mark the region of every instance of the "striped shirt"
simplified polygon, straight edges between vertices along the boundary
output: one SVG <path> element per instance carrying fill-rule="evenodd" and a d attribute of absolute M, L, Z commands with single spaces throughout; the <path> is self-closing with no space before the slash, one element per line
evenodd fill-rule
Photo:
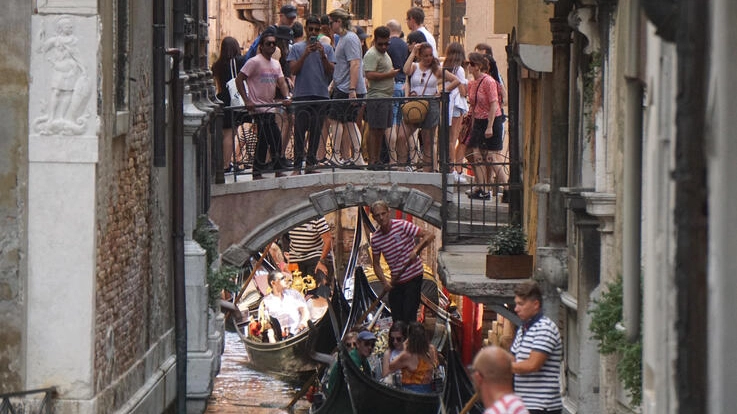
<path fill-rule="evenodd" d="M 486 409 L 483 414 L 530 414 L 520 398 L 514 394 L 507 394 L 495 402 L 494 405 Z"/>
<path fill-rule="evenodd" d="M 531 410 L 545 409 L 549 410 L 562 409 L 562 403 L 560 393 L 560 371 L 562 356 L 562 345 L 559 330 L 553 321 L 540 313 L 534 317 L 526 324 L 518 328 L 511 350 L 517 362 L 529 359 L 532 350 L 547 354 L 547 358 L 539 371 L 526 374 L 514 374 L 514 391 L 523 401 L 526 407 Z"/>
<path fill-rule="evenodd" d="M 320 218 L 307 222 L 289 231 L 290 244 L 289 255 L 290 262 L 300 262 L 320 257 L 322 253 L 323 245 L 322 235 L 330 231 L 330 229 L 325 219 L 321 217 Z"/>
<path fill-rule="evenodd" d="M 405 283 L 423 273 L 423 268 L 422 261 L 412 255 L 415 244 L 414 239 L 420 231 L 419 227 L 408 221 L 402 220 L 392 219 L 390 223 L 390 231 L 385 234 L 379 227 L 373 234 L 370 242 L 373 254 L 379 255 L 382 254 L 390 269 L 391 277 L 393 282 L 399 284 Z"/>

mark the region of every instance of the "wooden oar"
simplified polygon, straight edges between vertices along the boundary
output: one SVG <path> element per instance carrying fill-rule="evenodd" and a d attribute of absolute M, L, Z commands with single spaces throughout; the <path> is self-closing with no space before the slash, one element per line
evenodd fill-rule
<path fill-rule="evenodd" d="M 311 385 L 315 380 L 317 376 L 317 370 L 310 377 L 306 383 L 302 386 L 300 390 L 292 399 L 287 405 L 281 409 L 291 412 L 292 406 L 294 406 L 297 402 L 300 399 L 308 392 Z"/>
<path fill-rule="evenodd" d="M 262 263 L 266 256 L 266 254 L 269 250 L 274 241 L 273 241 L 268 244 L 263 253 L 256 263 L 253 267 L 252 271 L 246 279 L 241 288 L 233 303 L 234 303 L 236 307 L 241 298 L 255 274 L 258 269 L 260 268 Z M 230 309 L 225 315 L 226 321 L 230 314 Z M 239 320 L 243 318 L 238 318 Z"/>
<path fill-rule="evenodd" d="M 463 408 L 459 414 L 467 414 L 478 400 L 479 396 L 478 392 L 475 392 L 469 401 L 465 404 Z"/>
<path fill-rule="evenodd" d="M 361 325 L 365 319 L 379 304 L 383 298 L 389 291 L 388 289 L 385 289 L 379 297 L 372 302 L 368 309 L 364 312 L 362 314 L 357 321 L 355 327 L 357 327 Z"/>

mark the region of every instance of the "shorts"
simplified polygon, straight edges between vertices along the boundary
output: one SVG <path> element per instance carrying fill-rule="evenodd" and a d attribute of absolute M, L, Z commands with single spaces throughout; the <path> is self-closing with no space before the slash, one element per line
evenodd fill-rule
<path fill-rule="evenodd" d="M 402 121 L 402 113 L 400 109 L 401 103 L 403 103 L 398 100 L 394 101 L 392 110 L 393 112 L 393 125 L 400 125 Z M 394 88 L 393 97 L 397 98 L 405 96 L 404 89 L 405 82 L 394 82 Z"/>
<path fill-rule="evenodd" d="M 453 110 L 452 114 L 452 118 L 462 117 L 463 116 L 468 112 L 466 109 L 458 107 L 454 107 Z"/>
<path fill-rule="evenodd" d="M 355 122 L 357 119 L 359 110 L 363 104 L 363 102 L 347 103 L 343 101 L 331 104 L 328 116 L 331 119 L 342 123 L 351 122 Z M 331 95 L 331 99 L 336 100 L 340 100 L 349 99 L 349 95 L 335 88 Z M 364 98 L 366 94 L 358 94 L 356 98 Z"/>
<path fill-rule="evenodd" d="M 488 119 L 483 119 L 475 118 L 472 127 L 470 141 L 467 147 L 478 148 L 493 151 L 501 151 L 503 148 L 503 116 L 496 116 L 493 122 L 492 128 L 493 134 L 489 139 L 484 136 L 488 125 Z"/>
<path fill-rule="evenodd" d="M 385 129 L 392 126 L 392 110 L 393 102 L 389 101 L 368 101 L 366 104 L 366 109 L 364 117 L 371 129 Z"/>

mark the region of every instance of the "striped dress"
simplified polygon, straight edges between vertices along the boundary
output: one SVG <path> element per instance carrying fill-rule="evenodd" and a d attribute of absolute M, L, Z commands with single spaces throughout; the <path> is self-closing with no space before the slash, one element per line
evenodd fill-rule
<path fill-rule="evenodd" d="M 420 229 L 411 222 L 404 220 L 392 219 L 388 233 L 384 233 L 380 228 L 375 231 L 371 238 L 371 246 L 373 254 L 383 254 L 385 260 L 389 266 L 393 283 L 398 284 L 405 283 L 414 278 L 422 274 L 423 270 L 422 260 L 417 260 L 412 256 L 412 252 L 415 246 L 414 238 L 416 237 Z M 413 261 L 407 265 L 410 260 Z"/>
<path fill-rule="evenodd" d="M 559 330 L 553 321 L 540 313 L 534 317 L 526 324 L 518 328 L 511 350 L 517 361 L 528 360 L 532 350 L 547 354 L 547 358 L 540 370 L 532 373 L 514 375 L 514 386 L 515 392 L 523 401 L 528 410 L 553 410 L 563 408 L 560 393 L 560 372 L 562 356 L 562 344 Z"/>

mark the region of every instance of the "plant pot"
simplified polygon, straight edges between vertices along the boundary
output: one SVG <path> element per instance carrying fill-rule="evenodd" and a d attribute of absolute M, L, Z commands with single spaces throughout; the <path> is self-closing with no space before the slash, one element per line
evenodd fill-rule
<path fill-rule="evenodd" d="M 527 254 L 517 255 L 497 255 L 487 254 L 486 259 L 486 277 L 493 279 L 514 279 L 531 278 L 533 269 L 533 257 Z"/>

